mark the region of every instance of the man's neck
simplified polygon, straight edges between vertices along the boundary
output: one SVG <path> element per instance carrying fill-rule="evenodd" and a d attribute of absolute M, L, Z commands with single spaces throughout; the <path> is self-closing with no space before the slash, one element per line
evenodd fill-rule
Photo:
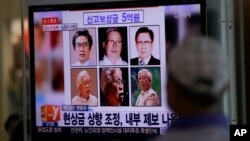
<path fill-rule="evenodd" d="M 108 57 L 106 56 L 111 63 L 115 65 L 117 62 L 119 58 L 120 57 Z"/>
<path fill-rule="evenodd" d="M 84 64 L 89 60 L 79 60 L 80 64 Z"/>
<path fill-rule="evenodd" d="M 106 102 L 108 102 L 106 103 L 110 106 L 120 106 L 121 102 L 119 101 L 114 97 L 108 97 Z"/>
<path fill-rule="evenodd" d="M 151 87 L 146 88 L 148 89 L 142 90 L 142 93 L 144 93 L 148 91 Z"/>
<path fill-rule="evenodd" d="M 140 56 L 138 61 L 142 60 L 146 63 L 148 63 L 151 57 L 152 56 L 149 56 L 145 58 L 140 58 Z"/>
<path fill-rule="evenodd" d="M 187 104 L 187 107 L 182 109 L 183 110 L 178 112 L 178 113 L 180 117 L 191 117 L 197 115 L 206 115 L 204 114 L 208 115 L 213 114 L 218 112 L 216 107 L 205 107 L 189 106 Z"/>
<path fill-rule="evenodd" d="M 81 95 L 82 98 L 88 100 L 89 99 L 89 95 Z"/>

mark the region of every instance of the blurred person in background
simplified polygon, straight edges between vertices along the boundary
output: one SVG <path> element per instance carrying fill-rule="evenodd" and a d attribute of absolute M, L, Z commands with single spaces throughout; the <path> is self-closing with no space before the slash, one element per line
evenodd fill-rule
<path fill-rule="evenodd" d="M 34 43 L 35 51 L 34 49 L 36 56 L 34 57 L 38 58 L 43 57 L 41 58 L 46 58 L 50 54 L 52 46 L 51 48 L 51 32 L 44 32 L 42 26 L 42 24 L 40 23 L 35 23 L 34 26 Z"/>
<path fill-rule="evenodd" d="M 229 124 L 227 118 L 220 112 L 219 103 L 223 95 L 229 84 L 228 67 L 226 56 L 221 46 L 215 40 L 204 37 L 191 37 L 186 39 L 180 44 L 173 48 L 169 54 L 168 63 L 168 82 L 167 86 L 168 92 L 167 99 L 169 107 L 178 114 L 179 119 L 169 127 L 165 135 L 154 139 L 154 141 L 181 141 L 185 140 L 192 141 L 229 141 Z"/>
<path fill-rule="evenodd" d="M 12 139 L 11 141 L 28 141 L 32 140 L 30 138 L 30 121 L 28 118 L 27 123 L 27 130 L 26 132 L 28 133 L 25 133 L 27 136 L 27 140 L 24 139 L 24 121 L 21 119 L 20 122 L 19 121 L 16 127 L 13 132 Z"/>
<path fill-rule="evenodd" d="M 50 85 L 48 81 L 48 60 L 44 59 L 40 59 L 42 60 L 35 60 L 35 80 L 36 90 L 36 94 L 42 95 L 49 91 L 50 91 L 50 86 L 48 85 Z"/>
<path fill-rule="evenodd" d="M 202 20 L 200 14 L 191 14 L 191 17 L 186 19 L 186 31 L 187 29 L 186 34 L 187 32 L 186 37 L 192 35 L 192 36 L 196 35 L 194 36 L 200 35 L 198 36 L 202 35 L 202 31 L 201 22 Z"/>
<path fill-rule="evenodd" d="M 52 78 L 51 82 L 52 88 L 53 90 L 59 92 L 63 92 L 64 90 L 64 64 L 63 59 L 54 58 L 51 60 L 52 72 Z"/>
<path fill-rule="evenodd" d="M 22 118 L 21 115 L 20 115 L 16 113 L 12 114 L 6 119 L 6 120 L 4 124 L 4 128 L 7 133 L 8 133 L 8 136 L 9 140 L 7 141 L 13 141 L 13 134 L 15 130 Z"/>

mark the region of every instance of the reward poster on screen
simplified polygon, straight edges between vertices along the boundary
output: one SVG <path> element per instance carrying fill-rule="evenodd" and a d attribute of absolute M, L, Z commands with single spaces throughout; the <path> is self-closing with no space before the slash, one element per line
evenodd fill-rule
<path fill-rule="evenodd" d="M 112 132 L 126 132 L 118 127 L 135 127 L 132 132 L 159 134 L 157 129 L 165 130 L 170 125 L 178 118 L 176 114 L 171 112 L 167 105 L 167 93 L 166 89 L 167 79 L 166 72 L 167 74 L 166 55 L 170 44 L 167 43 L 166 33 L 174 27 L 167 27 L 168 23 L 166 16 L 175 20 L 177 29 L 175 34 L 177 42 L 185 38 L 187 32 L 191 32 L 187 25 L 187 19 L 200 12 L 200 5 L 191 5 L 165 6 L 115 9 L 86 10 L 66 11 L 58 11 L 34 12 L 35 73 L 36 97 L 36 125 L 39 127 L 38 132 L 61 132 L 60 128 L 51 129 L 42 127 L 101 127 L 94 130 L 99 130 L 106 131 L 103 127 L 115 127 Z M 86 128 L 80 132 L 91 132 L 95 129 Z M 141 130 L 140 127 L 154 127 L 150 130 Z M 72 128 L 71 132 L 75 132 Z"/>

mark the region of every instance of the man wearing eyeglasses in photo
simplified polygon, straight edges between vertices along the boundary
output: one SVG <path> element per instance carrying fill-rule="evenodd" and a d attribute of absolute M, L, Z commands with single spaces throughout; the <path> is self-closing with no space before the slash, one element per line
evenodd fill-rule
<path fill-rule="evenodd" d="M 160 60 L 154 57 L 152 54 L 154 42 L 154 34 L 152 30 L 147 27 L 141 27 L 136 31 L 135 38 L 136 45 L 138 56 L 139 57 L 133 58 L 131 60 L 131 65 L 160 65 Z"/>
<path fill-rule="evenodd" d="M 93 42 L 91 35 L 90 35 L 88 30 L 84 29 L 86 30 L 78 30 L 74 35 L 72 39 L 72 41 L 73 47 L 77 57 L 77 61 L 76 62 L 71 65 L 73 66 L 90 66 L 94 65 L 94 63 L 90 61 L 90 53 Z"/>
<path fill-rule="evenodd" d="M 103 68 L 101 71 L 101 106 L 128 106 L 129 104 L 127 90 L 125 87 L 126 84 L 124 84 L 125 82 L 123 79 L 123 73 L 121 69 L 122 68 Z"/>
<path fill-rule="evenodd" d="M 121 31 L 116 27 L 110 27 L 112 28 L 107 28 L 105 36 L 106 36 L 105 41 L 102 42 L 102 44 L 104 51 L 104 55 L 102 60 L 100 60 L 100 65 L 127 65 L 127 62 L 123 60 L 121 56 L 123 46 L 123 40 Z"/>
<path fill-rule="evenodd" d="M 77 88 L 79 91 L 79 93 L 75 96 L 72 98 L 72 105 L 84 105 L 93 106 L 97 106 L 97 100 L 96 96 L 95 96 L 91 94 L 90 95 L 90 90 L 91 80 L 90 76 L 86 70 L 82 70 L 82 72 L 81 70 L 77 76 L 76 82 L 77 84 Z"/>

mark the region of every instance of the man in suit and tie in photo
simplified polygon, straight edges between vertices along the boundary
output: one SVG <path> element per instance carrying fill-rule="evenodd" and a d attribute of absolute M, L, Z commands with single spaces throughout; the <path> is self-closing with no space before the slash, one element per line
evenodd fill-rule
<path fill-rule="evenodd" d="M 71 65 L 73 66 L 93 66 L 94 64 L 90 59 L 90 54 L 93 43 L 93 41 L 92 37 L 87 29 L 79 29 L 74 35 L 72 39 L 73 48 L 77 56 L 77 58 L 78 60 Z"/>
<path fill-rule="evenodd" d="M 152 55 L 152 53 L 154 42 L 154 34 L 152 30 L 147 27 L 142 27 L 138 29 L 135 35 L 135 39 L 137 51 L 139 56 L 131 59 L 131 65 L 160 65 L 160 60 L 156 58 Z"/>

